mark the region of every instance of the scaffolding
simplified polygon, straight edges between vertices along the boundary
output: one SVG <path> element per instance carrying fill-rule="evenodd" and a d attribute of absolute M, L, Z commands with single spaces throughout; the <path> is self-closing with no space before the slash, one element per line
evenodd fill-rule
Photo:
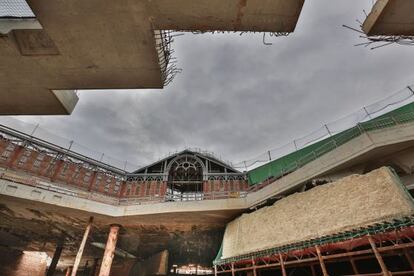
<path fill-rule="evenodd" d="M 355 260 L 376 258 L 381 271 L 377 274 L 378 270 L 373 274 L 371 273 L 366 275 L 400 275 L 414 275 L 414 263 L 410 252 L 414 247 L 414 216 L 411 216 L 349 231 L 289 245 L 226 259 L 220 259 L 221 250 L 214 263 L 215 275 L 220 274 L 230 273 L 234 276 L 237 273 L 249 271 L 256 275 L 258 270 L 273 269 L 280 270 L 281 274 L 286 275 L 287 268 L 308 267 L 312 275 L 316 275 L 316 266 L 323 276 L 329 275 L 329 263 L 348 262 L 353 271 L 353 275 L 362 275 L 355 264 Z M 384 256 L 394 256 L 397 255 L 404 255 L 410 267 L 410 270 L 398 271 L 390 271 L 383 259 Z"/>

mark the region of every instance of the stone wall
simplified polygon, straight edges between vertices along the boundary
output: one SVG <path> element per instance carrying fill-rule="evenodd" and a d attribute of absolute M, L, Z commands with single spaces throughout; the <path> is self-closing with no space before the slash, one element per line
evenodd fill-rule
<path fill-rule="evenodd" d="M 411 198 L 401 185 L 397 176 L 387 168 L 384 167 L 364 175 L 352 175 L 335 182 L 317 187 L 302 193 L 297 193 L 277 201 L 274 205 L 260 209 L 250 214 L 245 214 L 229 223 L 226 228 L 223 240 L 223 258 L 227 258 L 261 250 L 276 247 L 348 230 L 391 219 L 413 214 L 414 206 Z"/>

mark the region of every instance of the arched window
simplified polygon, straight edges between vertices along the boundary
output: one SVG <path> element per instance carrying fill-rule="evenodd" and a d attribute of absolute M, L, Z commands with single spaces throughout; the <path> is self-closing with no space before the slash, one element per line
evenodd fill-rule
<path fill-rule="evenodd" d="M 174 192 L 186 193 L 191 192 L 201 192 L 202 190 L 204 166 L 201 160 L 195 156 L 187 154 L 178 156 L 171 161 L 169 165 L 168 178 L 168 187 Z"/>

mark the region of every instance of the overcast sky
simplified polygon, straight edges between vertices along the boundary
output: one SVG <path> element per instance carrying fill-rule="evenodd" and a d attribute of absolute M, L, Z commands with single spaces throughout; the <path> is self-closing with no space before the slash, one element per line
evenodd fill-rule
<path fill-rule="evenodd" d="M 414 82 L 414 49 L 407 46 L 389 46 L 374 51 L 353 45 L 363 41 L 358 34 L 343 28 L 342 24 L 357 26 L 356 18 L 364 19 L 363 9 L 370 10 L 371 0 L 307 0 L 294 33 L 286 37 L 267 39 L 273 46 L 263 46 L 262 35 L 215 34 L 211 35 L 198 35 L 188 34 L 176 38 L 173 45 L 179 65 L 183 70 L 167 88 L 161 90 L 111 91 L 80 91 L 78 104 L 71 116 L 26 116 L 17 118 L 40 126 L 60 136 L 122 160 L 128 160 L 130 164 L 145 165 L 170 152 L 188 147 L 198 147 L 214 152 L 224 159 L 236 162 L 254 157 L 270 148 L 274 148 L 303 135 L 328 122 L 343 116 L 390 94 Z"/>

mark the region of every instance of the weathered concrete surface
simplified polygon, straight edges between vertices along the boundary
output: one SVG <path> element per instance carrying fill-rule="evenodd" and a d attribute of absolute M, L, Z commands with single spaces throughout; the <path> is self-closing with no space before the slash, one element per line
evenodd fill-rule
<path fill-rule="evenodd" d="M 191 30 L 266 31 L 281 32 L 291 32 L 295 28 L 304 0 L 231 0 L 227 1 L 213 0 L 194 1 L 190 0 L 177 0 L 171 1 L 159 0 L 151 1 L 141 0 L 137 1 L 125 0 L 114 1 L 106 0 L 39 1 L 27 0 L 43 29 L 43 35 L 39 36 L 39 29 L 21 30 L 22 22 L 15 26 L 22 32 L 11 31 L 5 36 L 0 36 L 0 73 L 0 114 L 69 114 L 77 100 L 74 94 L 69 95 L 69 101 L 63 100 L 50 91 L 55 90 L 98 89 L 128 89 L 163 88 L 163 83 L 154 34 L 156 29 Z M 13 29 L 9 25 L 0 29 Z"/>
<path fill-rule="evenodd" d="M 38 21 L 39 20 L 33 19 L 26 19 L 0 18 L 0 37 L 1 35 L 5 35 L 8 33 L 13 30 L 24 29 L 42 29 L 42 27 Z"/>
<path fill-rule="evenodd" d="M 8 248 L 0 247 L 0 275 L 5 276 L 44 276 L 46 271 L 47 264 L 46 259 L 46 254 L 38 252 L 24 252 L 18 251 Z"/>
<path fill-rule="evenodd" d="M 216 212 L 239 211 L 246 208 L 246 203 L 244 198 L 238 198 L 211 200 L 197 201 L 168 202 L 145 204 L 135 204 L 123 206 L 115 205 L 116 201 L 112 204 L 103 203 L 90 199 L 78 198 L 75 196 L 60 193 L 26 185 L 12 182 L 0 178 L 0 195 L 2 195 L 24 200 L 34 201 L 41 204 L 49 204 L 57 207 L 72 209 L 73 212 L 80 211 L 112 217 L 124 218 L 137 216 L 175 213 L 198 212 Z"/>
<path fill-rule="evenodd" d="M 405 35 L 410 36 L 414 35 L 414 15 L 412 11 L 414 10 L 414 2 L 411 0 L 377 0 L 372 10 L 369 14 L 363 24 L 363 31 L 368 35 Z"/>
<path fill-rule="evenodd" d="M 128 260 L 120 264 L 114 266 L 111 271 L 111 276 L 124 275 L 150 276 L 159 275 L 168 275 L 168 251 L 164 250 L 164 251 L 158 253 L 146 259 L 141 261 L 135 260 Z"/>
<path fill-rule="evenodd" d="M 68 206 L 72 201 L 76 207 L 85 209 L 83 211 L 65 206 L 54 205 L 36 201 L 46 198 L 53 200 L 53 193 L 43 190 L 41 194 L 33 193 L 37 200 L 33 197 L 31 200 L 17 197 L 19 191 L 22 187 L 12 182 L 12 186 L 16 187 L 14 196 L 1 195 L 0 200 L 0 241 L 10 241 L 11 245 L 25 250 L 44 250 L 51 255 L 62 232 L 66 233 L 68 241 L 59 267 L 72 265 L 82 236 L 90 215 L 94 216 L 94 222 L 80 267 L 84 265 L 86 261 L 92 262 L 94 258 L 102 256 L 103 251 L 88 244 L 92 241 L 105 244 L 106 242 L 109 225 L 114 223 L 122 225 L 117 247 L 126 251 L 141 259 L 145 258 L 165 249 L 170 252 L 170 261 L 179 264 L 186 264 L 190 261 L 208 266 L 214 258 L 220 244 L 223 231 L 226 223 L 241 213 L 242 209 L 233 207 L 225 208 L 226 204 L 220 203 L 212 209 L 212 201 L 194 202 L 180 202 L 149 205 L 138 205 L 133 207 L 133 215 L 121 216 L 112 216 L 91 212 L 87 206 L 96 204 L 93 210 L 106 209 L 109 213 L 110 209 L 125 208 L 92 202 L 81 202 L 77 207 L 75 198 L 67 202 Z M 115 258 L 115 263 L 119 263 L 120 259 Z M 15 188 L 5 187 L 10 191 Z M 142 213 L 139 207 L 143 207 Z M 54 199 L 60 201 L 59 197 Z M 151 209 L 156 213 L 151 213 Z"/>
<path fill-rule="evenodd" d="M 364 175 L 353 175 L 334 182 L 316 187 L 308 191 L 291 195 L 278 201 L 272 206 L 263 208 L 249 214 L 244 214 L 227 225 L 223 240 L 223 258 L 228 258 L 275 247 L 291 244 L 296 242 L 308 240 L 381 222 L 410 215 L 414 213 L 414 203 L 400 182 L 397 176 L 385 167 Z"/>
<path fill-rule="evenodd" d="M 156 29 L 188 30 L 193 31 L 207 31 L 212 30 L 235 31 L 256 31 L 279 32 L 293 32 L 296 26 L 304 1 L 304 0 L 231 0 L 226 1 L 218 0 L 205 0 L 196 2 L 187 0 L 152 0 L 149 8 L 152 15 L 151 19 Z"/>
<path fill-rule="evenodd" d="M 147 18 L 145 1 L 96 1 L 28 1 L 38 20 L 59 51 L 59 55 L 22 56 L 19 47 L 23 44 L 16 42 L 12 32 L 6 37 L 2 37 L 0 41 L 0 71 L 4 73 L 0 75 L 0 93 L 2 100 L 0 106 L 0 114 L 65 114 L 69 112 L 51 90 L 63 90 L 100 88 L 104 89 L 119 88 L 161 88 L 162 84 L 153 31 Z M 27 46 L 32 48 L 37 47 L 27 34 L 27 40 L 33 42 Z"/>

